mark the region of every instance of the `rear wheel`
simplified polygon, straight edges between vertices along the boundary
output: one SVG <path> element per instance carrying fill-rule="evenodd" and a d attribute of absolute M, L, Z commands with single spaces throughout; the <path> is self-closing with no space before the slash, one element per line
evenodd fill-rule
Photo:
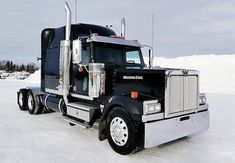
<path fill-rule="evenodd" d="M 27 96 L 27 104 L 28 112 L 31 114 L 38 114 L 42 113 L 43 109 L 41 105 L 37 102 L 36 101 L 36 100 L 31 90 L 29 90 Z"/>
<path fill-rule="evenodd" d="M 18 105 L 20 109 L 20 110 L 24 111 L 27 110 L 27 104 L 26 99 L 27 93 L 26 95 L 27 92 L 26 91 L 21 89 L 20 91 L 19 89 L 18 96 Z"/>
<path fill-rule="evenodd" d="M 109 113 L 108 118 L 108 122 L 106 127 L 108 139 L 109 143 L 113 150 L 120 154 L 125 155 L 131 153 L 135 148 L 135 132 L 133 122 L 131 118 L 127 112 L 122 108 L 120 107 L 116 107 L 118 108 L 115 108 Z"/>

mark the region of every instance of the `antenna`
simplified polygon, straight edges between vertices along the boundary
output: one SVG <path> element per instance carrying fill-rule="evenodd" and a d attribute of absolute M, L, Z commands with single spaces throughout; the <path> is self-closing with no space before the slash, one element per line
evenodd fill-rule
<path fill-rule="evenodd" d="M 152 14 L 152 61 L 154 58 L 154 21 L 155 17 L 154 19 L 154 14 Z"/>
<path fill-rule="evenodd" d="M 126 31 L 125 33 L 126 29 L 126 26 L 125 19 L 124 16 L 121 20 L 121 37 L 122 37 L 126 38 L 125 37 Z"/>
<path fill-rule="evenodd" d="M 74 4 L 75 2 L 75 24 L 77 24 L 77 0 L 75 0 Z"/>

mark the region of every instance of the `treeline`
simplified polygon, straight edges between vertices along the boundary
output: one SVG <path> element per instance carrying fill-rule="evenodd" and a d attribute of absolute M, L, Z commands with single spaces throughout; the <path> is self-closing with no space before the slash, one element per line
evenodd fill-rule
<path fill-rule="evenodd" d="M 31 63 L 24 65 L 26 64 L 21 64 L 21 65 L 13 63 L 12 61 L 7 61 L 3 60 L 5 61 L 0 61 L 0 70 L 5 70 L 7 72 L 23 71 L 26 71 L 30 73 L 34 73 L 35 71 L 39 69 L 35 64 L 36 63 Z"/>

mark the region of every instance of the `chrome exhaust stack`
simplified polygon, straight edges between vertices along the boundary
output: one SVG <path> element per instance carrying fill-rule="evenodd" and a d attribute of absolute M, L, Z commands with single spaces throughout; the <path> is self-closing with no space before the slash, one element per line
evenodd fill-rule
<path fill-rule="evenodd" d="M 65 40 L 61 41 L 61 43 L 60 48 L 61 46 L 60 53 L 60 77 L 61 93 L 63 96 L 64 101 L 67 106 L 68 101 L 67 97 L 69 94 L 70 82 L 69 77 L 70 79 L 69 72 L 71 56 L 71 51 L 70 47 L 71 43 L 70 39 L 71 27 L 71 11 L 69 7 L 67 2 L 65 2 L 66 19 Z"/>
<path fill-rule="evenodd" d="M 66 16 L 66 31 L 65 40 L 70 40 L 71 26 L 71 11 L 67 2 L 65 2 L 65 6 Z"/>
<path fill-rule="evenodd" d="M 122 18 L 121 21 L 121 37 L 125 38 L 125 34 L 126 28 L 125 18 Z"/>

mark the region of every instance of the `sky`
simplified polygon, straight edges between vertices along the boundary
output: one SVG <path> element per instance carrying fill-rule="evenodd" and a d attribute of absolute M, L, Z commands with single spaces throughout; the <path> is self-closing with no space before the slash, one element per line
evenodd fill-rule
<path fill-rule="evenodd" d="M 112 25 L 112 28 L 118 35 L 121 30 L 121 18 L 125 16 L 126 22 L 126 38 L 129 39 L 139 40 L 142 44 L 152 45 L 152 15 L 154 15 L 154 55 L 158 57 L 175 57 L 191 55 L 208 54 L 212 53 L 221 55 L 235 53 L 235 0 L 154 0 L 111 0 L 87 1 L 77 0 L 77 23 L 88 23 L 102 25 Z M 48 27 L 57 28 L 65 25 L 64 0 L 50 0 L 46 1 L 38 0 L 6 0 L 0 2 L 0 18 L 1 22 L 0 29 L 0 60 L 9 59 L 19 63 L 23 63 L 36 62 L 36 57 L 40 57 L 40 36 L 43 29 Z M 75 23 L 75 0 L 67 0 L 73 13 L 73 23 Z"/>

